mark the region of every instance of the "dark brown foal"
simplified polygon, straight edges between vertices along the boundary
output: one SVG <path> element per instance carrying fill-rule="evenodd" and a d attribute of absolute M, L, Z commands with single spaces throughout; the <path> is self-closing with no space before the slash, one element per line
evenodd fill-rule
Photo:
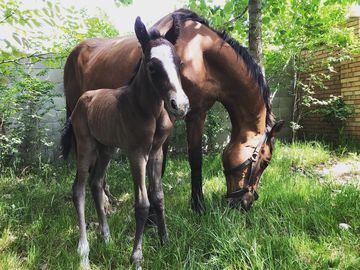
<path fill-rule="evenodd" d="M 136 230 L 131 260 L 139 269 L 142 258 L 142 237 L 145 223 L 148 216 L 150 203 L 154 208 L 157 216 L 159 236 L 162 243 L 167 239 L 164 208 L 164 196 L 161 183 L 161 178 L 163 158 L 162 146 L 165 140 L 169 135 L 173 124 L 168 113 L 181 117 L 185 116 L 189 108 L 189 101 L 182 88 L 179 75 L 180 59 L 177 55 L 174 47 L 166 38 L 172 41 L 176 40 L 176 34 L 170 32 L 164 39 L 156 29 L 148 33 L 143 23 L 138 17 L 135 23 L 135 31 L 143 53 L 137 73 L 128 86 L 117 89 L 102 89 L 85 92 L 79 99 L 66 126 L 62 139 L 65 157 L 71 148 L 72 135 L 77 143 L 77 173 L 73 188 L 73 198 L 79 219 L 80 237 L 78 251 L 81 257 L 81 266 L 89 269 L 89 246 L 86 234 L 86 227 L 84 210 L 85 206 L 85 182 L 90 177 L 91 189 L 99 220 L 101 233 L 107 243 L 111 237 L 105 214 L 104 205 L 103 185 L 105 172 L 115 148 L 119 148 L 127 153 L 134 182 Z M 146 167 L 148 175 L 151 194 L 149 199 L 145 181 L 145 175 Z"/>

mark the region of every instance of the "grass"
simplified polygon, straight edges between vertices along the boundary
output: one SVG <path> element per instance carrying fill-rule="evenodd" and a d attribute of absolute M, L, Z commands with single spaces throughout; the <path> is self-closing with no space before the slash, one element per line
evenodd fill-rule
<path fill-rule="evenodd" d="M 168 164 L 164 184 L 169 241 L 164 246 L 160 246 L 155 227 L 145 230 L 143 247 L 144 253 L 143 269 L 360 269 L 360 191 L 351 185 L 340 186 L 333 181 L 320 181 L 315 174 L 311 173 L 314 166 L 336 158 L 334 152 L 321 143 L 312 142 L 291 145 L 279 144 L 271 165 L 263 176 L 259 199 L 250 212 L 244 214 L 228 208 L 223 198 L 226 188 L 222 171 L 220 155 L 210 155 L 205 157 L 203 170 L 206 213 L 200 217 L 189 208 L 190 186 L 190 170 L 185 158 L 171 159 Z M 0 177 L 0 269 L 77 269 L 79 261 L 76 251 L 78 238 L 77 222 L 70 194 L 71 186 L 75 172 L 74 168 L 44 164 L 37 173 L 26 173 L 18 175 L 8 168 Z M 108 217 L 112 238 L 111 244 L 105 246 L 96 227 L 97 217 L 88 191 L 87 194 L 87 221 L 89 225 L 90 258 L 93 269 L 131 269 L 129 262 L 135 226 L 133 208 L 132 184 L 127 163 L 116 162 L 109 168 L 108 179 L 113 192 L 121 201 L 121 205 Z M 347 223 L 352 227 L 348 230 L 341 230 L 338 223 Z M 293 167 L 304 168 L 307 173 L 301 173 Z M 343 152 L 341 158 L 349 158 Z"/>

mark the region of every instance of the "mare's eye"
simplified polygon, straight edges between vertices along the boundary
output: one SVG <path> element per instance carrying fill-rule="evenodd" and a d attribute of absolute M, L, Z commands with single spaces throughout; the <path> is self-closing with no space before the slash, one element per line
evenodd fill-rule
<path fill-rule="evenodd" d="M 263 160 L 261 160 L 260 164 L 260 168 L 264 170 L 269 164 L 269 161 Z"/>

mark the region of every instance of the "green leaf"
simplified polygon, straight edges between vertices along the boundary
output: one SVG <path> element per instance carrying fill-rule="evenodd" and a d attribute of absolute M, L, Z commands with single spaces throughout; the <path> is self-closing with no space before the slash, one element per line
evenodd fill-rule
<path fill-rule="evenodd" d="M 275 16 L 276 15 L 279 13 L 280 9 L 276 7 L 272 8 L 272 12 Z"/>
<path fill-rule="evenodd" d="M 228 1 L 230 2 L 227 2 L 224 6 L 223 10 L 226 15 L 230 15 L 232 12 L 233 6 L 232 1 Z"/>
<path fill-rule="evenodd" d="M 12 36 L 15 41 L 20 45 L 22 45 L 22 43 L 17 33 L 14 33 Z"/>
<path fill-rule="evenodd" d="M 270 22 L 270 17 L 263 17 L 262 22 L 264 24 L 269 24 Z"/>

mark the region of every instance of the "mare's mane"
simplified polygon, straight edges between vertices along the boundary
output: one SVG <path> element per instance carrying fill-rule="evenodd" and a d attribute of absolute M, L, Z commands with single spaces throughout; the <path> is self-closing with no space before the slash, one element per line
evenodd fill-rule
<path fill-rule="evenodd" d="M 248 51 L 246 47 L 242 46 L 239 42 L 226 33 L 226 31 L 221 31 L 217 30 L 210 26 L 207 20 L 199 16 L 194 12 L 190 10 L 186 9 L 178 9 L 172 14 L 178 18 L 181 23 L 183 23 L 189 20 L 195 21 L 200 23 L 204 25 L 216 33 L 221 38 L 232 47 L 237 54 L 241 56 L 251 75 L 253 79 L 257 81 L 266 106 L 266 126 L 273 126 L 273 117 L 271 109 L 270 90 L 267 82 L 265 78 L 259 65 L 255 61 Z"/>

